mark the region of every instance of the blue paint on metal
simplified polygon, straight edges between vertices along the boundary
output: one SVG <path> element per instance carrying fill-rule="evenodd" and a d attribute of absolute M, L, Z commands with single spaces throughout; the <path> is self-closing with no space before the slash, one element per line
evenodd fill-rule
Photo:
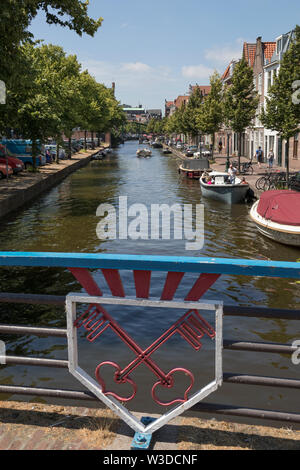
<path fill-rule="evenodd" d="M 133 450 L 145 450 L 149 449 L 151 443 L 152 435 L 152 434 L 143 433 L 139 432 L 136 432 L 133 439 L 131 446 L 132 451 Z M 155 418 L 149 417 L 142 417 L 141 420 L 142 424 L 146 426 L 150 424 L 154 421 L 155 421 Z"/>
<path fill-rule="evenodd" d="M 141 270 L 203 273 L 211 273 L 233 275 L 260 276 L 300 279 L 300 264 L 295 262 L 270 261 L 220 258 L 196 257 L 178 257 L 139 255 L 92 254 L 90 253 L 62 253 L 46 252 L 42 253 L 10 252 L 0 252 L 0 266 L 55 267 L 69 268 L 70 267 L 97 269 Z"/>

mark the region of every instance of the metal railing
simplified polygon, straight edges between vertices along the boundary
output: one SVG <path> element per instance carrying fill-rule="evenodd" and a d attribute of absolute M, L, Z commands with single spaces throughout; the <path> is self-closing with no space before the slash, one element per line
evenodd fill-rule
<path fill-rule="evenodd" d="M 177 273 L 193 272 L 205 276 L 226 274 L 237 275 L 277 277 L 296 279 L 300 279 L 300 265 L 296 263 L 261 261 L 202 258 L 184 258 L 118 255 L 36 253 L 0 253 L 0 266 L 46 266 L 68 268 L 73 271 L 77 269 L 98 268 L 107 275 L 109 270 L 162 271 Z M 191 410 L 199 412 L 276 421 L 294 423 L 300 423 L 300 413 L 248 408 L 235 405 L 205 403 L 201 402 L 193 406 Z M 98 402 L 98 398 L 90 391 L 70 390 L 16 386 L 0 385 L 0 393 L 23 395 L 51 397 L 80 400 L 85 400 Z M 286 388 L 291 389 L 300 389 L 300 380 L 296 378 L 285 378 L 238 374 L 231 372 L 223 372 L 223 382 L 233 384 L 242 384 L 250 386 Z M 225 317 L 232 316 L 272 319 L 300 320 L 300 310 L 276 309 L 257 307 L 224 306 L 223 311 Z M 292 354 L 297 348 L 290 344 L 258 342 L 252 342 L 240 340 L 224 339 L 223 344 L 224 350 L 280 354 Z M 0 295 L 0 303 L 40 304 L 61 306 L 65 306 L 65 297 L 61 296 L 2 293 Z M 28 335 L 62 337 L 67 338 L 67 330 L 56 328 L 42 328 L 26 326 L 0 325 L 0 335 Z M 6 364 L 20 364 L 30 366 L 40 366 L 60 368 L 68 368 L 68 360 L 61 360 L 26 357 L 6 356 Z M 195 285 L 191 291 L 195 298 Z M 203 293 L 203 287 L 198 293 L 200 297 Z M 206 287 L 213 283 L 209 282 Z"/>

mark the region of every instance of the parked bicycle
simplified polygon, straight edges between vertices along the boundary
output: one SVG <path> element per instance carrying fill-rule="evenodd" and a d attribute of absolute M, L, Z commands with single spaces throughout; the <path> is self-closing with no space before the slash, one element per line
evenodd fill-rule
<path fill-rule="evenodd" d="M 296 173 L 289 176 L 288 185 L 287 184 L 286 173 L 279 170 L 274 171 L 269 171 L 263 176 L 258 179 L 255 184 L 256 188 L 260 191 L 264 191 L 276 189 L 284 189 L 288 186 L 290 189 L 300 187 L 300 181 L 298 182 Z"/>
<path fill-rule="evenodd" d="M 240 168 L 240 174 L 247 174 L 252 175 L 254 171 L 252 164 L 252 161 L 247 161 L 249 162 L 245 162 L 241 163 Z M 238 162 L 236 161 L 232 161 L 232 163 L 234 167 L 238 168 Z"/>

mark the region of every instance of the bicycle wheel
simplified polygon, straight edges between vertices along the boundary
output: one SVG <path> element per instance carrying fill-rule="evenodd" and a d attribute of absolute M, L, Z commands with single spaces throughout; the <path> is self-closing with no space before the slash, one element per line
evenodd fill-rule
<path fill-rule="evenodd" d="M 261 190 L 262 191 L 267 180 L 265 176 L 263 176 L 259 178 L 258 179 L 255 184 L 255 186 L 257 190 Z"/>

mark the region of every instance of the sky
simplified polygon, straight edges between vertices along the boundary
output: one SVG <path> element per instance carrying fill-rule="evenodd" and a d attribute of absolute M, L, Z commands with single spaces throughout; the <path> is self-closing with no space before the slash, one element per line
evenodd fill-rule
<path fill-rule="evenodd" d="M 216 70 L 222 74 L 230 61 L 241 57 L 243 42 L 255 42 L 258 36 L 262 36 L 263 41 L 273 41 L 280 35 L 289 31 L 295 27 L 296 23 L 300 24 L 300 0 L 226 0 L 205 0 L 149 0 L 90 0 L 89 15 L 94 18 L 102 17 L 104 21 L 100 29 L 93 38 L 86 35 L 80 36 L 66 28 L 46 24 L 44 14 L 40 13 L 32 23 L 30 30 L 37 39 L 62 46 L 68 54 L 76 54 L 84 69 L 88 70 L 98 81 L 108 86 L 116 82 L 116 98 L 123 104 L 134 106 L 141 105 L 149 109 L 158 108 L 164 110 L 165 99 L 174 100 L 177 96 L 187 94 L 190 84 L 208 85 L 211 74 Z"/>

